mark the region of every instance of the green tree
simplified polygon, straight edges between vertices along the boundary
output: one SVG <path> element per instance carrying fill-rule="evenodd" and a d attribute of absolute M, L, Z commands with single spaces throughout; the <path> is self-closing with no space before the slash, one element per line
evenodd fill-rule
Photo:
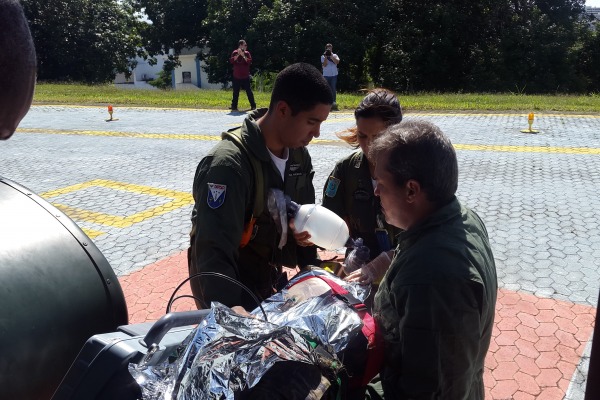
<path fill-rule="evenodd" d="M 138 28 L 139 24 L 134 15 L 133 9 L 128 3 L 115 0 L 22 0 L 23 7 L 29 23 L 36 48 L 38 60 L 38 77 L 42 80 L 75 81 L 94 83 L 112 81 L 116 72 L 129 72 L 133 58 L 140 43 Z"/>
<path fill-rule="evenodd" d="M 320 68 L 320 57 L 324 50 L 325 43 L 331 42 L 334 46 L 334 51 L 339 54 L 341 59 L 338 85 L 339 89 L 355 89 L 365 84 L 368 79 L 364 62 L 366 50 L 370 45 L 371 27 L 377 18 L 378 1 L 368 0 L 362 2 L 338 0 L 293 1 L 285 0 L 267 0 L 251 2 L 239 0 L 209 0 L 206 20 L 204 25 L 209 31 L 209 39 L 207 43 L 207 52 L 204 56 L 208 64 L 209 79 L 214 82 L 226 82 L 231 79 L 231 67 L 228 61 L 231 52 L 237 45 L 239 38 L 246 38 L 253 57 L 253 70 L 276 72 L 293 62 L 308 62 Z"/>
<path fill-rule="evenodd" d="M 248 35 L 255 43 L 255 52 L 253 56 L 260 67 L 272 71 L 277 71 L 294 62 L 306 62 L 314 65 L 320 69 L 320 56 L 324 53 L 325 43 L 332 43 L 334 51 L 340 55 L 338 87 L 343 90 L 353 90 L 366 85 L 369 78 L 365 66 L 365 54 L 371 43 L 372 27 L 376 21 L 379 2 L 366 0 L 362 2 L 334 0 L 294 1 L 275 0 L 271 7 L 263 6 L 249 28 Z"/>
<path fill-rule="evenodd" d="M 475 2 L 467 0 L 385 0 L 383 6 L 385 11 L 376 28 L 377 36 L 371 59 L 372 77 L 384 85 L 399 90 L 457 91 L 514 90 L 531 92 L 566 91 L 578 86 L 573 63 L 573 50 L 577 40 L 577 26 L 583 11 L 583 0 L 486 0 Z"/>
<path fill-rule="evenodd" d="M 248 36 L 248 29 L 262 7 L 270 6 L 272 2 L 268 0 L 207 0 L 207 16 L 203 23 L 203 27 L 208 33 L 208 39 L 204 42 L 205 46 L 200 56 L 207 64 L 207 74 L 210 82 L 227 84 L 232 78 L 232 69 L 229 63 L 229 58 L 232 52 L 238 45 L 239 39 L 244 39 L 248 42 L 248 46 L 253 58 L 252 70 L 262 69 L 262 62 L 258 56 L 261 44 L 256 42 L 255 38 Z"/>
<path fill-rule="evenodd" d="M 583 87 L 587 92 L 600 92 L 600 24 L 597 20 L 593 22 L 587 19 L 582 22 L 579 36 L 580 40 L 579 45 L 576 50 L 576 68 Z"/>
<path fill-rule="evenodd" d="M 572 90 L 577 88 L 577 82 L 576 71 L 574 67 L 574 51 L 577 41 L 577 28 L 583 14 L 583 0 L 514 0 L 511 8 L 506 15 L 506 30 L 499 45 L 505 66 L 503 70 L 505 74 L 500 78 L 505 84 L 504 89 L 515 90 L 532 93 L 543 92 L 563 92 Z"/>
<path fill-rule="evenodd" d="M 204 45 L 207 36 L 202 24 L 206 16 L 207 0 L 132 0 L 137 11 L 145 14 L 150 23 L 144 24 L 141 32 L 143 40 L 143 47 L 149 55 L 166 54 L 173 48 L 176 56 L 182 49 L 186 47 L 191 48 Z"/>

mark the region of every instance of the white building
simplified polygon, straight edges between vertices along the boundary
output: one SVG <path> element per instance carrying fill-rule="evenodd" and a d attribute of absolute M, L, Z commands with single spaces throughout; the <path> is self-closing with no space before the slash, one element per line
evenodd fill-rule
<path fill-rule="evenodd" d="M 220 83 L 214 84 L 208 82 L 208 77 L 203 68 L 205 63 L 197 59 L 196 55 L 199 51 L 199 48 L 185 48 L 178 57 L 182 65 L 175 68 L 172 74 L 172 88 L 177 90 L 186 89 L 195 89 L 197 88 L 217 90 L 223 88 Z M 122 73 L 116 75 L 114 82 L 116 84 L 137 88 L 156 89 L 147 82 L 156 78 L 163 67 L 164 62 L 167 58 L 166 54 L 165 56 L 157 56 L 157 63 L 154 65 L 150 65 L 149 61 L 139 57 L 136 58 L 137 65 L 133 70 L 129 79 Z"/>
<path fill-rule="evenodd" d="M 592 7 L 586 6 L 586 13 L 591 15 L 595 17 L 598 20 L 600 20 L 600 7 Z"/>

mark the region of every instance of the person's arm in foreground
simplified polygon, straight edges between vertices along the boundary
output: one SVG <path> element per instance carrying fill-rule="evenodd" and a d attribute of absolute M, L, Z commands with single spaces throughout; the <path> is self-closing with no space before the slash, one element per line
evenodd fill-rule
<path fill-rule="evenodd" d="M 245 181 L 250 177 L 242 177 L 239 172 L 229 166 L 209 166 L 206 158 L 198 167 L 194 184 L 195 211 L 195 234 L 192 245 L 192 253 L 196 267 L 199 272 L 217 272 L 235 279 L 239 279 L 239 272 L 237 263 L 238 251 L 244 227 L 244 217 L 247 194 Z M 230 306 L 242 304 L 241 299 L 241 289 L 218 278 L 199 278 L 203 284 L 203 295 L 209 301 L 216 300 Z M 219 195 L 224 197 L 221 206 L 217 197 L 220 190 L 226 190 Z"/>

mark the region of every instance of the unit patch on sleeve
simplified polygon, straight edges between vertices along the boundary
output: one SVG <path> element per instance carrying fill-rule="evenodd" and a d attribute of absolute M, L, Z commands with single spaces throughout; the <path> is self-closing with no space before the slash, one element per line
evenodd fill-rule
<path fill-rule="evenodd" d="M 325 193 L 326 196 L 333 198 L 336 194 L 341 181 L 337 178 L 330 176 L 328 179 L 326 188 Z"/>
<path fill-rule="evenodd" d="M 210 208 L 215 209 L 220 207 L 224 202 L 226 195 L 226 190 L 227 186 L 225 185 L 212 183 L 208 183 L 208 188 L 207 203 Z"/>

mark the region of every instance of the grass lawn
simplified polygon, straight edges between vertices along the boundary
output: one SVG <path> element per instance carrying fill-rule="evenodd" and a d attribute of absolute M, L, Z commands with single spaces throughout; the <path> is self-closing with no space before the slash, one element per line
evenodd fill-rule
<path fill-rule="evenodd" d="M 38 83 L 34 97 L 34 104 L 96 105 L 131 106 L 181 108 L 225 109 L 231 104 L 232 90 L 201 90 L 189 91 L 126 89 L 118 88 L 113 85 L 95 85 Z M 600 113 L 600 94 L 580 95 L 536 95 L 506 94 L 446 94 L 421 93 L 408 95 L 398 94 L 405 112 L 450 111 L 517 112 L 541 111 L 546 112 L 591 113 Z M 337 100 L 340 110 L 352 111 L 364 96 L 360 93 L 337 93 Z M 270 93 L 262 92 L 254 92 L 258 107 L 268 107 Z M 240 94 L 239 109 L 250 108 L 243 90 Z"/>

